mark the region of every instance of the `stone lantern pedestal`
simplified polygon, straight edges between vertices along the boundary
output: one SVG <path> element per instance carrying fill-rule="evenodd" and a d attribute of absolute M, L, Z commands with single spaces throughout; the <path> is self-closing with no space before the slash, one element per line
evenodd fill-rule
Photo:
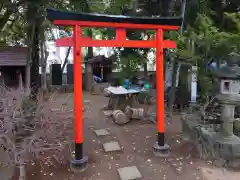
<path fill-rule="evenodd" d="M 240 95 L 236 94 L 229 95 L 223 94 L 221 94 L 216 97 L 221 105 L 221 114 L 220 119 L 222 123 L 220 124 L 220 128 L 218 132 L 213 133 L 212 137 L 213 147 L 213 153 L 217 153 L 217 156 L 224 157 L 226 160 L 231 161 L 235 159 L 236 158 L 240 158 L 240 138 L 233 133 L 234 123 L 235 119 L 234 118 L 235 109 L 237 105 L 240 105 Z"/>

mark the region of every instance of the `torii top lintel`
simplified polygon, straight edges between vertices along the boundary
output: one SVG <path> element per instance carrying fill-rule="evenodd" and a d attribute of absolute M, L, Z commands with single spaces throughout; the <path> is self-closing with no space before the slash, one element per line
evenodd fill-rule
<path fill-rule="evenodd" d="M 157 31 L 172 30 L 177 30 L 182 23 L 182 17 L 137 17 L 108 15 L 102 14 L 78 13 L 66 12 L 49 9 L 47 11 L 47 16 L 49 20 L 54 21 L 54 24 L 60 26 L 69 26 L 78 27 L 78 28 L 73 31 L 77 33 L 73 38 L 67 37 L 60 39 L 56 40 L 56 46 L 73 46 L 76 39 L 80 42 L 79 46 L 84 47 L 122 47 L 145 48 L 156 48 L 160 43 L 161 49 L 168 48 L 176 48 L 176 43 L 172 41 L 168 40 L 163 40 L 163 34 L 158 36 L 159 41 L 151 39 L 142 41 L 143 40 L 127 40 L 126 35 L 126 29 L 153 29 Z M 116 36 L 115 40 L 92 40 L 91 38 L 82 36 L 81 28 L 79 30 L 79 27 L 104 27 L 116 28 Z"/>
<path fill-rule="evenodd" d="M 69 26 L 72 25 L 79 25 L 83 27 L 109 27 L 120 28 L 143 29 L 154 29 L 173 30 L 177 30 L 179 26 L 181 26 L 183 19 L 182 17 L 136 17 L 130 16 L 108 15 L 104 14 L 88 13 L 77 13 L 60 11 L 52 9 L 48 9 L 47 12 L 47 18 L 52 21 L 54 21 L 54 24 L 57 25 Z"/>

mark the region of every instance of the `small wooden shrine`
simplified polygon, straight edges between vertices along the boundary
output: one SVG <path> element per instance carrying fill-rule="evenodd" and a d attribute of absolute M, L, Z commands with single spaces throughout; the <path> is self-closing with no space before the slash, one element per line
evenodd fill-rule
<path fill-rule="evenodd" d="M 27 60 L 28 48 L 24 47 L 4 46 L 0 46 L 0 82 L 5 84 L 6 86 L 11 87 L 18 87 L 19 83 L 19 75 L 20 73 L 22 77 L 21 78 L 23 81 L 24 84 L 25 80 L 25 72 L 27 64 Z"/>
<path fill-rule="evenodd" d="M 94 75 L 102 79 L 102 82 L 106 82 L 107 81 L 107 77 L 112 73 L 112 68 L 113 58 L 114 60 L 113 56 L 112 56 L 108 58 L 103 55 L 98 55 L 100 56 L 96 56 L 90 59 L 85 60 L 86 76 L 86 84 L 85 88 L 89 91 L 92 85 L 93 79 L 93 75 Z"/>

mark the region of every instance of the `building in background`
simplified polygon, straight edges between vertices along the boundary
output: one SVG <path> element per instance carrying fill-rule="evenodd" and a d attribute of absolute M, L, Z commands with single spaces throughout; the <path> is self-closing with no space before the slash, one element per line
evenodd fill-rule
<path fill-rule="evenodd" d="M 28 53 L 28 48 L 26 47 L 18 47 L 4 46 L 0 46 L 0 67 L 1 83 L 4 83 L 6 86 L 11 87 L 17 87 L 19 84 L 19 73 L 21 73 L 23 82 L 24 84 L 25 76 L 25 71 L 27 63 Z"/>
<path fill-rule="evenodd" d="M 47 61 L 47 65 L 46 72 L 49 73 L 50 73 L 50 68 L 51 64 L 59 64 L 63 65 L 67 54 L 68 48 L 69 47 L 56 47 L 55 42 L 53 41 L 47 41 L 46 44 L 47 50 L 49 53 L 49 55 Z M 95 47 L 94 46 L 93 51 L 94 56 L 103 55 L 106 57 L 109 57 L 114 54 L 112 48 L 99 47 Z M 69 55 L 68 58 L 68 63 L 72 64 L 73 62 L 73 56 L 72 47 Z M 87 48 L 82 48 L 83 54 L 83 56 L 85 56 L 87 52 Z M 63 72 L 66 73 L 66 66 Z M 84 67 L 84 64 L 83 65 Z"/>

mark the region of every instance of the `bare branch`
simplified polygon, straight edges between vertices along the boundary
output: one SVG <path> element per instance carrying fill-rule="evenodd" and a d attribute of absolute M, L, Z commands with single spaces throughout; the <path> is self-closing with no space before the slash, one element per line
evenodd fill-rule
<path fill-rule="evenodd" d="M 67 148 L 69 148 L 69 139 L 64 132 L 67 132 L 67 128 L 71 125 L 71 121 L 67 113 L 73 113 L 61 107 L 64 104 L 66 104 L 65 100 L 69 101 L 67 100 L 72 96 L 68 96 L 61 105 L 58 111 L 53 111 L 52 108 L 56 103 L 56 99 L 60 95 L 56 92 L 51 95 L 48 102 L 44 101 L 39 95 L 37 101 L 37 103 L 34 112 L 34 116 L 29 113 L 25 113 L 26 109 L 32 111 L 28 107 L 33 106 L 24 92 L 19 90 L 15 90 L 11 91 L 7 91 L 6 95 L 3 99 L 5 117 L 0 128 L 0 143 L 8 153 L 10 161 L 6 163 L 13 163 L 20 166 L 21 168 L 33 158 L 41 158 L 41 154 L 47 151 L 52 153 L 52 158 L 53 158 L 62 162 L 63 157 L 62 152 Z M 54 164 L 49 158 L 46 162 Z M 26 101 L 29 103 L 31 104 L 27 104 Z"/>

